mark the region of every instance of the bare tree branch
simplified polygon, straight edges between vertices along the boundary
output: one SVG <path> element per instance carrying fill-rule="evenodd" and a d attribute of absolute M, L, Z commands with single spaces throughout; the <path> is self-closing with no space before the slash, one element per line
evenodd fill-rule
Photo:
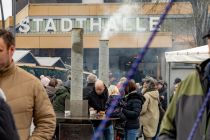
<path fill-rule="evenodd" d="M 190 0 L 190 2 L 192 6 L 193 14 L 193 18 L 195 29 L 196 42 L 197 46 L 199 46 L 207 44 L 207 40 L 202 39 L 202 35 L 203 37 L 205 33 L 206 34 L 209 28 L 208 26 L 209 26 L 208 9 L 209 3 L 210 5 L 210 0 Z"/>

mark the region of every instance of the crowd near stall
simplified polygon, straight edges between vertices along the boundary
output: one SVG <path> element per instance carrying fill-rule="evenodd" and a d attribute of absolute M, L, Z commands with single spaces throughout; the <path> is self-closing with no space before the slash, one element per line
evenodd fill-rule
<path fill-rule="evenodd" d="M 169 52 L 165 52 L 166 63 L 168 63 L 168 70 L 165 74 L 163 80 L 158 69 L 157 76 L 151 75 L 143 75 L 136 72 L 140 62 L 143 62 L 143 58 L 155 34 L 171 7 L 171 2 L 169 2 L 165 12 L 161 17 L 156 19 L 158 22 L 150 22 L 152 34 L 145 46 L 137 56 L 135 54 L 133 66 L 131 61 L 128 63 L 131 68 L 127 75 L 125 74 L 116 78 L 111 73 L 109 45 L 111 44 L 108 39 L 104 38 L 99 40 L 98 62 L 98 70 L 90 72 L 84 71 L 85 68 L 84 63 L 89 60 L 83 60 L 84 52 L 83 38 L 84 28 L 72 28 L 73 19 L 67 18 L 60 18 L 62 32 L 71 32 L 71 53 L 69 54 L 71 63 L 68 65 L 64 63 L 60 57 L 42 57 L 36 56 L 29 50 L 16 50 L 15 38 L 12 32 L 4 29 L 0 29 L 0 140 L 87 140 L 91 139 L 96 140 L 178 140 L 210 140 L 210 31 L 202 38 L 208 40 L 207 45 L 184 50 Z M 32 21 L 38 23 L 47 22 L 45 29 L 47 33 L 48 30 L 56 31 L 52 17 L 47 19 L 36 18 Z M 177 63 L 180 67 L 180 63 L 185 65 L 193 64 L 193 69 L 184 73 L 184 70 L 177 71 Z M 29 32 L 29 24 L 27 19 L 21 25 L 18 30 L 25 33 Z M 90 21 L 91 31 L 96 23 L 94 18 L 91 17 L 86 20 Z M 101 18 L 97 18 L 100 22 L 96 25 L 101 29 Z M 68 29 L 64 29 L 66 22 L 70 25 Z M 135 21 L 139 26 L 139 19 L 136 17 Z M 78 18 L 81 24 L 85 19 Z M 133 77 L 138 76 L 142 78 L 137 80 Z"/>

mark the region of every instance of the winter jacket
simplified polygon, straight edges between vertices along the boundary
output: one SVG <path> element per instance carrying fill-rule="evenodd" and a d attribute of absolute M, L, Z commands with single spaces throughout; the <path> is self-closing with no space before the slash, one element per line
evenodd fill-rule
<path fill-rule="evenodd" d="M 144 103 L 144 97 L 138 93 L 136 92 L 138 91 L 134 91 L 125 96 L 125 98 L 126 106 L 124 107 L 122 111 L 123 113 L 126 118 L 126 124 L 125 128 L 129 130 L 132 129 L 139 129 L 140 125 L 139 127 L 139 118 L 143 103 Z"/>
<path fill-rule="evenodd" d="M 89 107 L 93 108 L 95 108 L 93 109 L 98 111 L 96 112 L 105 111 L 106 101 L 107 103 L 108 97 L 108 88 L 107 90 L 106 86 L 104 91 L 101 95 L 97 95 L 97 94 L 94 87 L 93 91 L 89 94 L 88 99 L 88 101 Z"/>
<path fill-rule="evenodd" d="M 88 100 L 88 95 L 89 97 L 90 92 L 92 92 L 95 84 L 94 83 L 91 83 L 87 84 L 87 86 L 83 88 L 83 100 Z"/>
<path fill-rule="evenodd" d="M 143 132 L 146 137 L 154 137 L 157 131 L 159 120 L 159 105 L 158 107 L 159 101 L 159 95 L 158 91 L 150 91 L 145 93 L 144 96 L 146 100 L 144 103 L 141 113 L 140 120 L 140 122 L 143 128 Z"/>
<path fill-rule="evenodd" d="M 56 120 L 54 111 L 47 94 L 40 81 L 32 75 L 28 73 L 24 70 L 16 66 L 13 62 L 11 65 L 0 73 L 0 87 L 6 95 L 7 102 L 11 109 L 14 117 L 17 129 L 21 140 L 51 140 L 54 133 L 55 128 L 56 124 Z M 30 135 L 30 130 L 32 119 L 36 127 L 35 128 L 31 136 Z"/>
<path fill-rule="evenodd" d="M 57 90 L 57 88 L 50 86 L 46 86 L 46 91 L 51 102 L 52 103 L 55 97 L 55 94 Z"/>
<path fill-rule="evenodd" d="M 18 132 L 17 131 L 13 117 L 13 116 L 11 112 L 10 108 L 4 100 L 0 97 L 0 139 L 5 140 L 19 140 Z"/>
<path fill-rule="evenodd" d="M 186 140 L 188 137 L 194 124 L 199 111 L 201 107 L 208 89 L 210 87 L 207 75 L 209 76 L 210 75 L 209 70 L 205 71 L 206 66 L 210 65 L 210 59 L 209 59 L 205 61 L 201 64 L 201 65 L 197 67 L 197 70 L 188 76 L 179 86 L 173 98 L 171 103 L 168 108 L 162 122 L 160 133 L 160 137 L 159 140 Z M 200 123 L 199 124 L 198 128 L 195 133 L 194 139 L 192 140 L 210 140 L 210 109 L 207 107 L 204 112 Z M 210 105 L 210 103 L 207 104 Z"/>
<path fill-rule="evenodd" d="M 126 118 L 122 112 L 122 110 L 126 105 L 125 101 L 119 96 L 121 95 L 110 95 L 106 104 L 106 109 L 107 111 L 110 107 L 112 103 L 112 102 L 117 101 L 117 104 L 114 109 L 110 116 L 112 118 L 120 118 L 121 122 L 123 122 L 127 119 Z"/>
<path fill-rule="evenodd" d="M 97 95 L 97 94 L 94 87 L 93 91 L 89 94 L 88 99 L 88 103 L 90 108 L 94 108 L 94 110 L 98 111 L 96 112 L 105 111 L 106 103 L 108 99 L 108 90 L 106 86 L 104 91 L 101 95 Z M 100 125 L 101 121 L 92 121 L 94 127 L 98 127 Z M 112 123 L 110 122 L 109 122 L 105 125 L 108 126 Z"/>
<path fill-rule="evenodd" d="M 162 106 L 162 107 L 165 111 L 167 108 L 167 89 L 163 88 L 160 90 L 159 89 L 160 102 Z M 164 96 L 164 99 L 161 98 L 161 96 Z"/>
<path fill-rule="evenodd" d="M 70 100 L 70 88 L 65 86 L 62 86 L 56 91 L 55 96 L 53 103 L 53 107 L 55 111 L 56 112 L 60 112 L 64 113 L 65 111 L 65 102 L 66 100 Z"/>

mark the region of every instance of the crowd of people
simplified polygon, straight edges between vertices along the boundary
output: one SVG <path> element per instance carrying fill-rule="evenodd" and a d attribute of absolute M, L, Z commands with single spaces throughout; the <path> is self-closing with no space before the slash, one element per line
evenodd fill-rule
<path fill-rule="evenodd" d="M 109 87 L 103 83 L 103 81 L 99 80 L 96 75 L 90 74 L 87 78 L 86 85 L 83 89 L 83 100 L 88 100 L 89 111 L 101 114 L 105 114 L 111 105 L 113 101 L 117 100 L 118 103 L 115 107 L 110 117 L 116 118 L 120 118 L 117 122 L 115 127 L 111 122 L 107 123 L 102 137 L 106 140 L 112 140 L 114 137 L 114 130 L 118 130 L 118 138 L 124 138 L 127 140 L 134 140 L 139 137 L 143 135 L 145 140 L 156 139 L 157 135 L 159 131 L 160 125 L 162 118 L 160 114 L 160 108 L 165 111 L 167 108 L 167 83 L 162 80 L 157 80 L 153 77 L 147 76 L 143 79 L 141 83 L 137 83 L 133 80 L 126 81 L 128 78 L 122 77 L 116 85 L 109 85 Z M 71 77 L 66 82 L 62 82 L 61 80 L 42 75 L 40 78 L 42 84 L 46 91 L 56 113 L 57 112 L 64 112 L 66 100 L 70 100 L 70 94 Z M 94 132 L 98 127 L 101 121 L 92 121 Z M 178 82 L 177 78 L 174 83 L 174 90 L 176 89 Z M 122 87 L 125 82 L 128 82 L 126 86 Z M 122 93 L 122 88 L 124 89 Z"/>
<path fill-rule="evenodd" d="M 143 79 L 141 83 L 137 83 L 133 80 L 129 80 L 124 77 L 120 79 L 118 85 L 105 85 L 102 81 L 98 79 L 96 75 L 90 74 L 87 78 L 87 85 L 83 90 L 83 99 L 88 101 L 89 107 L 89 111 L 92 112 L 106 115 L 113 102 L 118 101 L 109 117 L 119 118 L 114 126 L 110 120 L 106 125 L 100 139 L 113 140 L 114 136 L 114 130 L 117 130 L 117 139 L 135 140 L 142 134 L 145 140 L 154 140 L 158 138 L 160 140 L 178 140 L 187 139 L 195 122 L 199 111 L 210 89 L 210 59 L 208 59 L 196 67 L 196 70 L 184 80 L 176 78 L 174 82 L 174 89 L 171 95 L 171 103 L 167 107 L 167 83 L 161 80 L 157 80 L 153 77 L 148 76 Z M 42 75 L 39 80 L 35 77 L 17 66 L 15 64 L 12 58 L 15 50 L 15 43 L 14 38 L 11 32 L 4 30 L 0 30 L 0 138 L 6 140 L 35 140 L 39 140 L 43 139 L 50 140 L 55 133 L 56 125 L 56 117 L 55 112 L 65 112 L 65 101 L 70 99 L 71 77 L 65 83 L 60 80 Z M 210 103 L 207 101 L 200 123 L 193 134 L 196 139 L 210 139 Z M 99 121 L 92 121 L 94 132 L 102 122 Z M 209 32 L 204 38 L 208 38 L 208 45 L 210 50 L 210 29 Z M 35 127 L 30 133 L 32 121 Z"/>
<path fill-rule="evenodd" d="M 188 81 L 187 80 L 183 81 L 178 77 L 174 80 L 172 89 L 168 90 L 168 86 L 166 82 L 160 79 L 158 80 L 155 78 L 150 76 L 146 76 L 140 83 L 136 83 L 135 80 L 129 80 L 125 77 L 122 77 L 116 85 L 106 85 L 93 74 L 90 74 L 87 78 L 86 85 L 83 89 L 83 100 L 88 100 L 89 110 L 91 112 L 107 115 L 106 112 L 110 108 L 112 103 L 117 101 L 117 105 L 115 106 L 113 111 L 110 116 L 114 118 L 119 118 L 114 126 L 111 121 L 107 123 L 103 132 L 103 135 L 101 135 L 101 139 L 108 140 L 114 140 L 114 129 L 117 133 L 117 139 L 134 140 L 138 139 L 138 137 L 142 137 L 146 140 L 150 140 L 165 139 L 167 133 L 171 133 L 168 131 L 169 125 L 172 121 L 168 119 L 171 117 L 171 110 L 174 114 L 174 107 L 177 100 L 183 94 L 182 92 L 186 90 L 193 90 L 191 89 L 183 89 L 187 84 L 187 88 L 192 86 L 188 85 L 194 81 L 198 83 L 194 85 L 199 85 L 199 81 L 198 77 L 193 78 L 193 75 L 186 79 L 192 79 Z M 40 78 L 43 86 L 48 94 L 50 100 L 54 108 L 55 112 L 65 112 L 65 101 L 70 99 L 70 87 L 71 79 L 64 82 L 58 79 L 42 76 Z M 208 71 L 207 65 L 210 60 L 205 60 L 202 64 L 197 66 L 198 72 L 203 73 Z M 92 121 L 93 128 L 95 133 L 101 122 L 99 121 Z M 205 84 L 203 91 L 207 92 L 208 86 L 208 82 L 206 81 L 201 85 Z M 181 132 L 178 137 L 182 140 L 182 136 L 187 137 L 186 135 Z M 172 102 L 170 105 L 170 109 L 165 113 L 168 107 L 168 100 L 169 98 L 169 103 Z M 209 76 L 209 73 L 203 75 L 204 79 Z M 180 118 L 179 122 L 185 123 Z M 193 93 L 200 89 L 194 89 Z M 190 99 L 188 102 L 193 103 Z M 198 91 L 199 94 L 202 91 Z M 163 119 L 164 116 L 166 116 L 164 120 Z M 175 134 L 176 132 L 172 133 Z"/>
<path fill-rule="evenodd" d="M 129 80 L 127 85 L 123 88 L 122 86 L 127 80 L 125 77 L 121 78 L 117 85 L 112 85 L 108 88 L 104 85 L 102 81 L 96 80 L 96 76 L 91 75 L 87 78 L 95 77 L 95 88 L 92 83 L 92 92 L 88 91 L 82 94 L 88 95 L 89 93 L 89 98 L 87 98 L 89 102 L 89 106 L 98 112 L 105 111 L 110 107 L 112 102 L 116 100 L 118 103 L 115 108 L 110 117 L 114 117 L 121 118 L 116 124 L 115 129 L 119 130 L 119 138 L 123 137 L 128 140 L 134 140 L 139 137 L 141 133 L 140 130 L 141 130 L 145 140 L 156 139 L 160 128 L 160 124 L 162 120 L 163 115 L 161 115 L 161 110 L 164 113 L 167 108 L 167 83 L 162 80 L 156 80 L 155 78 L 148 76 L 143 79 L 141 84 L 137 83 L 133 80 Z M 105 129 L 109 129 L 109 136 L 113 135 L 112 129 L 112 124 L 108 123 L 109 124 Z M 174 82 L 174 89 L 172 92 L 172 96 L 175 91 L 178 83 L 179 82 Z M 104 137 L 105 139 L 108 133 L 104 133 Z M 122 94 L 120 91 L 122 92 L 121 88 L 124 89 Z M 179 77 L 174 81 L 178 81 Z"/>

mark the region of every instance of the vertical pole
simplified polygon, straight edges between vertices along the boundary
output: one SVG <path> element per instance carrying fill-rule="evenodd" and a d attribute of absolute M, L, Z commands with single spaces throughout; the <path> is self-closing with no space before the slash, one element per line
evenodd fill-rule
<path fill-rule="evenodd" d="M 161 65 L 159 60 L 159 56 L 157 56 L 157 80 L 161 80 L 159 79 L 161 75 Z"/>
<path fill-rule="evenodd" d="M 110 41 L 106 40 L 100 40 L 99 55 L 99 79 L 103 81 L 106 86 L 109 86 L 109 51 L 108 42 Z"/>
<path fill-rule="evenodd" d="M 71 54 L 71 100 L 83 100 L 83 96 L 82 91 L 83 93 L 83 29 L 81 28 L 75 28 L 73 29 L 72 30 L 72 34 L 71 41 L 72 45 Z"/>
<path fill-rule="evenodd" d="M 2 0 L 0 0 L 0 6 L 1 10 L 2 22 L 2 29 L 5 29 L 5 24 L 4 13 Z"/>
<path fill-rule="evenodd" d="M 169 77 L 168 75 L 168 95 L 167 98 L 168 96 L 167 102 L 169 106 L 170 98 L 171 93 L 170 95 L 171 89 L 171 62 L 167 63 L 169 64 L 168 73 Z"/>
<path fill-rule="evenodd" d="M 13 33 L 15 39 L 16 37 L 16 0 L 12 0 L 12 8 L 13 22 Z"/>

